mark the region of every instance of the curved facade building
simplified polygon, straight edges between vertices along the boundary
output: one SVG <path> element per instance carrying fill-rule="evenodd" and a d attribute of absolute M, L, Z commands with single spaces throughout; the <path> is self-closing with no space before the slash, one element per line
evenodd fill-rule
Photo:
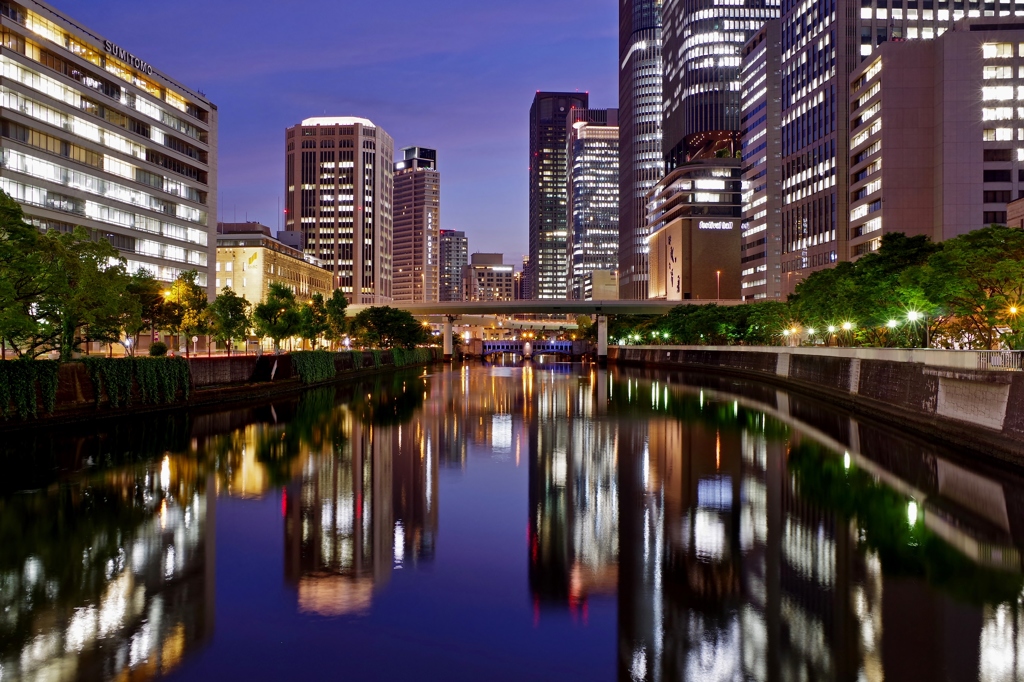
<path fill-rule="evenodd" d="M 619 182 L 620 194 L 619 217 L 619 267 L 620 299 L 647 299 L 648 263 L 646 211 L 644 198 L 662 176 L 662 0 L 621 0 L 620 9 L 619 137 L 620 153 Z"/>

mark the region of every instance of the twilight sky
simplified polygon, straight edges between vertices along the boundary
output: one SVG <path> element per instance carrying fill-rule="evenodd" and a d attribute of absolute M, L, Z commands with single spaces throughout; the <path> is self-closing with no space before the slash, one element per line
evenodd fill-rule
<path fill-rule="evenodd" d="M 284 129 L 309 116 L 348 115 L 368 117 L 394 137 L 396 148 L 414 145 L 437 148 L 442 179 L 441 227 L 467 231 L 471 251 L 504 251 L 507 262 L 517 262 L 527 250 L 528 112 L 535 90 L 590 91 L 593 108 L 617 107 L 617 3 L 613 0 L 519 0 L 501 3 L 484 0 L 307 0 L 180 0 L 171 4 L 129 0 L 50 0 L 56 7 L 186 85 L 203 91 L 219 108 L 219 188 L 222 220 L 257 220 L 278 229 L 278 200 L 283 201 Z"/>

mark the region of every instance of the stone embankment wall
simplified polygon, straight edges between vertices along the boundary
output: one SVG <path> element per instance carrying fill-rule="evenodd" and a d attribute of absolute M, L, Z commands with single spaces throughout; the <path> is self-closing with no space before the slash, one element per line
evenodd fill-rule
<path fill-rule="evenodd" d="M 13 416 L 5 420 L 0 416 L 0 429 L 23 428 L 54 422 L 78 421 L 109 416 L 120 416 L 186 406 L 206 405 L 243 400 L 253 400 L 302 390 L 310 386 L 301 381 L 289 354 L 259 356 L 252 355 L 222 356 L 196 356 L 189 359 L 190 393 L 186 400 L 181 391 L 171 403 L 145 404 L 140 400 L 138 384 L 134 385 L 132 405 L 111 408 L 109 397 L 102 387 L 97 400 L 97 389 L 84 362 L 63 363 L 58 367 L 56 398 L 56 408 L 51 415 L 42 409 L 42 396 L 37 394 L 38 417 L 24 420 Z M 334 352 L 335 377 L 313 385 L 321 385 L 396 368 L 392 351 Z M 430 349 L 433 363 L 441 360 L 441 349 Z"/>
<path fill-rule="evenodd" d="M 912 428 L 926 436 L 938 436 L 957 445 L 985 450 L 1019 463 L 1024 463 L 1024 371 L 974 369 L 980 365 L 989 365 L 989 355 L 967 351 L 872 349 L 759 347 L 663 347 L 621 346 L 609 348 L 609 362 L 613 363 L 715 372 L 756 378 L 810 395 L 858 412 Z M 1001 363 L 1013 358 L 1004 354 L 997 358 Z"/>

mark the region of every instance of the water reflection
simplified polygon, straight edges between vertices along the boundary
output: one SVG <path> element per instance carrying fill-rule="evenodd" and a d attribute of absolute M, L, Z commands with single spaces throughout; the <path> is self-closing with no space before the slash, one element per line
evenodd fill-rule
<path fill-rule="evenodd" d="M 485 461 L 497 471 L 525 471 L 525 489 L 513 488 L 528 504 L 488 511 L 527 527 L 522 581 L 491 584 L 494 593 L 522 593 L 522 618 L 537 638 L 563 642 L 566 657 L 583 659 L 610 645 L 580 636 L 594 626 L 595 605 L 616 603 L 615 667 L 605 677 L 626 680 L 1015 680 L 1024 677 L 1023 586 L 1020 546 L 1024 546 L 1024 482 L 1018 472 L 997 469 L 768 387 L 729 379 L 555 365 L 461 366 L 439 372 L 409 371 L 238 410 L 153 417 L 107 428 L 18 436 L 0 446 L 9 475 L 0 484 L 0 680 L 150 678 L 178 668 L 190 677 L 189 655 L 213 644 L 217 499 L 281 502 L 270 533 L 283 540 L 280 561 L 286 607 L 329 631 L 354 621 L 368 623 L 397 606 L 386 599 L 401 575 L 407 590 L 437 591 L 436 604 L 450 602 L 452 583 L 424 577 L 459 569 L 441 559 L 491 551 L 442 526 L 442 502 Z M 515 624 L 494 621 L 494 643 L 472 664 L 486 672 L 503 646 L 510 661 L 524 659 L 523 641 L 506 634 Z M 436 637 L 447 643 L 475 636 L 438 614 Z M 338 648 L 359 655 L 358 645 L 339 635 Z M 266 612 L 267 629 L 283 614 Z"/>

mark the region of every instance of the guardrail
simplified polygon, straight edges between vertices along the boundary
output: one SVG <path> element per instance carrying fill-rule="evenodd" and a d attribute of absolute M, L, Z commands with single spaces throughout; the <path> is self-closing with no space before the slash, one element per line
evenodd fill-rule
<path fill-rule="evenodd" d="M 977 368 L 981 370 L 1008 371 L 1021 371 L 1024 367 L 1022 367 L 1022 357 L 1024 357 L 1024 351 L 963 351 L 977 354 Z"/>

